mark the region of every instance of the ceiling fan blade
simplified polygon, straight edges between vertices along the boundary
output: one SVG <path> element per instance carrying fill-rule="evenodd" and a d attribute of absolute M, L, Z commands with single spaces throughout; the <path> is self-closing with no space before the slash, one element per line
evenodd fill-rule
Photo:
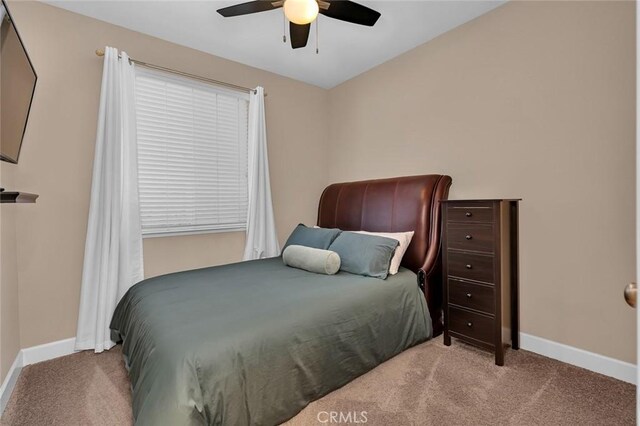
<path fill-rule="evenodd" d="M 311 24 L 302 25 L 298 25 L 290 22 L 290 35 L 291 45 L 293 49 L 301 48 L 306 46 L 310 32 Z"/>
<path fill-rule="evenodd" d="M 282 7 L 282 3 L 269 1 L 265 0 L 256 0 L 231 6 L 224 8 L 218 9 L 217 12 L 224 17 L 230 17 L 243 15 L 267 11 Z M 276 4 L 274 7 L 274 3 Z"/>
<path fill-rule="evenodd" d="M 374 26 L 381 15 L 379 12 L 354 2 L 346 0 L 335 0 L 333 1 L 329 1 L 330 5 L 327 9 L 320 9 L 319 13 L 332 18 L 361 25 L 370 26 Z"/>

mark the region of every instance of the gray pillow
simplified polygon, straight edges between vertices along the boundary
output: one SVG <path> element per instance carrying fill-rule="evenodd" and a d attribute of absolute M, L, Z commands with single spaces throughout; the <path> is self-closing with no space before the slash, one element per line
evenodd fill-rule
<path fill-rule="evenodd" d="M 330 275 L 337 273 L 340 268 L 341 261 L 338 254 L 331 251 L 302 246 L 296 245 L 289 245 L 284 251 L 282 257 L 285 265 L 315 273 Z"/>
<path fill-rule="evenodd" d="M 339 229 L 315 228 L 310 228 L 300 223 L 294 230 L 286 242 L 283 250 L 292 245 L 297 245 L 327 250 L 331 244 L 341 232 Z"/>
<path fill-rule="evenodd" d="M 339 256 L 341 260 L 341 270 L 347 272 L 360 275 L 386 279 L 389 271 L 391 260 L 399 243 L 398 240 L 389 238 L 365 234 L 360 234 L 352 232 L 342 232 L 329 247 L 329 250 L 336 252 Z"/>

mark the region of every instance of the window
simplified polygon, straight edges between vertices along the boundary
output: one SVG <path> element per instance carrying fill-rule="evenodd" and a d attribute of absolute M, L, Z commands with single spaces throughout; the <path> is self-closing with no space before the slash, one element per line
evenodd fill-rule
<path fill-rule="evenodd" d="M 248 192 L 247 184 L 248 94 L 228 90 L 195 80 L 138 67 L 136 73 L 136 101 L 140 204 L 142 233 L 147 235 L 245 230 Z"/>

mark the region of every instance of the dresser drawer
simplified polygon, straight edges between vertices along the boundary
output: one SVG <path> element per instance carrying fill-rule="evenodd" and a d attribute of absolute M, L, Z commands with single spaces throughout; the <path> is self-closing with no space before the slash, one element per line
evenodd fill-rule
<path fill-rule="evenodd" d="M 449 329 L 454 332 L 464 336 L 469 337 L 482 342 L 494 344 L 494 318 L 449 306 Z"/>
<path fill-rule="evenodd" d="M 486 222 L 490 223 L 494 221 L 494 208 L 492 203 L 488 202 L 484 203 L 479 203 L 470 205 L 449 203 L 447 206 L 447 221 L 468 223 L 479 222 Z"/>
<path fill-rule="evenodd" d="M 494 284 L 494 256 L 488 255 L 476 254 L 449 250 L 447 253 L 447 272 L 449 276 L 454 276 L 459 278 L 463 278 Z"/>
<path fill-rule="evenodd" d="M 492 253 L 494 252 L 494 232 L 492 224 L 447 224 L 447 230 L 446 235 L 448 248 L 463 250 L 468 250 Z"/>
<path fill-rule="evenodd" d="M 476 310 L 490 314 L 494 314 L 495 310 L 495 302 L 494 287 L 465 282 L 453 279 L 449 279 L 448 284 L 448 302 L 460 306 Z"/>

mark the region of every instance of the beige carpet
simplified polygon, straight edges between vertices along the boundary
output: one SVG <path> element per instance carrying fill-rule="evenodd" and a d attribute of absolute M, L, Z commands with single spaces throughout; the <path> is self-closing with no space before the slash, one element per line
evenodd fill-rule
<path fill-rule="evenodd" d="M 507 351 L 505 367 L 495 367 L 491 354 L 457 342 L 451 347 L 443 346 L 441 337 L 407 351 L 336 391 L 313 403 L 286 424 L 290 426 L 337 424 L 327 422 L 331 412 L 342 412 L 343 420 L 357 420 L 360 424 L 375 425 L 618 425 L 635 424 L 635 386 L 524 351 Z M 85 352 L 29 366 L 24 369 L 2 418 L 3 425 L 128 425 L 132 423 L 129 384 L 119 346 L 101 355 Z"/>

